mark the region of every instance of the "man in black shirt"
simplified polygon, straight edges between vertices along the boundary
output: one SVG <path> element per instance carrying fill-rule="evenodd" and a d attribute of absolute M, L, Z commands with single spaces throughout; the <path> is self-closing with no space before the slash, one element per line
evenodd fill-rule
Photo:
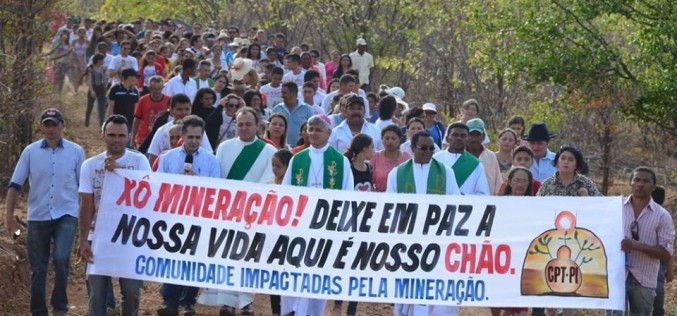
<path fill-rule="evenodd" d="M 139 93 L 136 88 L 136 84 L 138 75 L 136 71 L 130 68 L 121 71 L 120 75 L 121 79 L 121 82 L 111 87 L 108 93 L 107 117 L 113 114 L 119 114 L 125 116 L 129 122 L 132 122 L 134 117 L 134 112 L 135 106 L 139 98 Z"/>

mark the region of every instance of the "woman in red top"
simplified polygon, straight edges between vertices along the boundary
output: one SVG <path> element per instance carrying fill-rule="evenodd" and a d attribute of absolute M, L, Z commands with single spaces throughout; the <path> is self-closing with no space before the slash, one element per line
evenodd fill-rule
<path fill-rule="evenodd" d="M 409 154 L 400 150 L 400 143 L 402 136 L 402 132 L 396 125 L 389 125 L 381 130 L 381 136 L 384 149 L 376 153 L 370 162 L 373 167 L 373 177 L 374 191 L 381 192 L 385 192 L 386 191 L 388 175 L 392 169 L 411 158 Z"/>

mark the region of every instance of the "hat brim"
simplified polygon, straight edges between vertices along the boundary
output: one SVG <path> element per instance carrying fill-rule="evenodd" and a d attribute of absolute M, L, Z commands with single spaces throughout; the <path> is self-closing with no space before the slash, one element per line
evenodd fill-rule
<path fill-rule="evenodd" d="M 528 136 L 523 136 L 522 139 L 528 141 L 548 141 L 553 138 L 555 138 L 559 135 L 557 134 L 548 134 L 548 137 L 546 138 L 531 138 L 527 135 Z"/>
<path fill-rule="evenodd" d="M 48 117 L 43 119 L 42 118 L 41 123 L 43 123 L 47 121 L 52 121 L 56 123 L 63 123 L 63 121 L 64 120 L 53 117 Z"/>

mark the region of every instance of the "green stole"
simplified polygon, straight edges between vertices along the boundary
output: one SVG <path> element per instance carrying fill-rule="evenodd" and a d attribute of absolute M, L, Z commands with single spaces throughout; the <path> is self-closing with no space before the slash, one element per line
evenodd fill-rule
<path fill-rule="evenodd" d="M 258 157 L 265 147 L 266 143 L 258 138 L 256 138 L 254 142 L 244 147 L 236 158 L 227 176 L 227 179 L 238 180 L 243 180 L 248 172 L 250 171 L 253 165 L 256 161 Z"/>
<path fill-rule="evenodd" d="M 336 189 L 341 190 L 343 187 L 343 180 L 344 156 L 330 145 L 323 154 L 324 171 L 323 188 L 328 189 Z M 310 147 L 309 147 L 294 155 L 291 167 L 291 171 L 294 178 L 292 181 L 292 185 L 299 186 L 307 186 L 310 169 L 311 160 L 310 157 Z"/>
<path fill-rule="evenodd" d="M 439 194 L 443 195 L 446 194 L 446 170 L 443 164 L 434 159 L 431 159 L 430 164 L 431 164 L 427 181 L 427 194 Z M 397 193 L 417 193 L 415 184 L 413 168 L 414 163 L 412 158 L 400 165 L 397 170 Z"/>
<path fill-rule="evenodd" d="M 478 158 L 471 154 L 467 151 L 464 151 L 462 155 L 458 158 L 451 168 L 454 172 L 457 184 L 460 188 L 472 173 L 480 162 Z"/>

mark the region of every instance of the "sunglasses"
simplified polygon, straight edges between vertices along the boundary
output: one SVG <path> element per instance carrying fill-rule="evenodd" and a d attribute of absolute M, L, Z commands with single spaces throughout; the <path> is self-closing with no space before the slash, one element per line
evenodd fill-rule
<path fill-rule="evenodd" d="M 232 108 L 233 108 L 236 107 L 234 108 L 240 107 L 240 103 L 227 103 L 227 107 Z"/>
<path fill-rule="evenodd" d="M 639 240 L 638 223 L 636 220 L 631 223 L 631 228 L 630 226 L 631 231 L 632 239 L 637 240 Z"/>
<path fill-rule="evenodd" d="M 424 151 L 429 151 L 434 152 L 435 150 L 435 146 L 433 145 L 431 146 L 416 146 L 417 149 Z"/>

